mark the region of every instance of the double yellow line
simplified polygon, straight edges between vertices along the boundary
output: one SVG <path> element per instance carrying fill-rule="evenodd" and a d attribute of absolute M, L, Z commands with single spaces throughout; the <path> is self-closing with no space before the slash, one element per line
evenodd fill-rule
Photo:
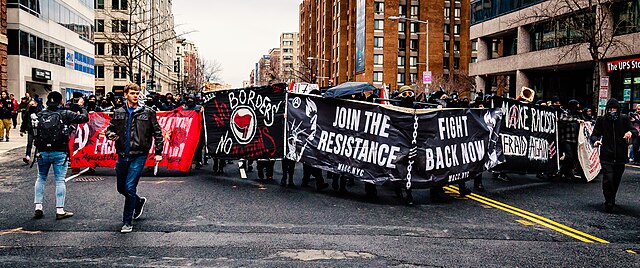
<path fill-rule="evenodd" d="M 533 213 L 496 201 L 473 193 L 466 196 L 467 198 L 483 204 L 506 212 L 517 216 L 555 231 L 571 237 L 583 242 L 590 243 L 598 242 L 599 243 L 608 244 L 609 242 L 605 240 L 580 231 Z M 443 188 L 454 193 L 459 193 L 459 188 L 455 186 L 447 186 Z"/>

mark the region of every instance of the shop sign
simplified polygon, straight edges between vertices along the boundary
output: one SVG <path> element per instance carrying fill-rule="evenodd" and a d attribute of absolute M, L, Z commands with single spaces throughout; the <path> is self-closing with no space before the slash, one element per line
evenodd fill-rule
<path fill-rule="evenodd" d="M 46 81 L 51 80 L 51 72 L 46 70 L 36 68 L 32 68 L 32 78 L 38 80 L 44 80 Z"/>
<path fill-rule="evenodd" d="M 632 70 L 640 69 L 640 58 L 636 58 L 634 59 L 628 59 L 609 62 L 607 64 L 607 72 L 627 71 Z"/>
<path fill-rule="evenodd" d="M 74 69 L 74 51 L 70 50 L 67 49 L 65 52 L 65 67 L 72 69 Z"/>
<path fill-rule="evenodd" d="M 625 88 L 624 91 L 624 102 L 630 102 L 631 98 L 631 89 L 629 88 Z"/>

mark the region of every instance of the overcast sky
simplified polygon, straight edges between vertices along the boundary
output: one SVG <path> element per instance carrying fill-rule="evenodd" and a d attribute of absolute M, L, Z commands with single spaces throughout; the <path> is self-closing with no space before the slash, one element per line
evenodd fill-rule
<path fill-rule="evenodd" d="M 173 0 L 173 9 L 176 25 L 179 25 L 177 33 L 193 30 L 197 31 L 186 36 L 187 39 L 194 41 L 201 55 L 207 59 L 219 61 L 224 69 L 221 76 L 225 83 L 231 84 L 236 88 L 242 87 L 242 80 L 248 80 L 251 71 L 255 64 L 262 55 L 267 54 L 270 48 L 279 47 L 279 37 L 282 32 L 299 32 L 299 16 L 298 11 L 301 0 Z"/>

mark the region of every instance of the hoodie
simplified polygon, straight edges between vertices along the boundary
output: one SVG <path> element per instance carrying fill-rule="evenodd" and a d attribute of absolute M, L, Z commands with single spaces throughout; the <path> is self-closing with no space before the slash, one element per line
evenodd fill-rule
<path fill-rule="evenodd" d="M 628 162 L 628 142 L 623 138 L 626 132 L 631 132 L 633 137 L 637 136 L 638 132 L 632 125 L 628 116 L 624 115 L 619 116 L 613 120 L 608 116 L 597 117 L 593 132 L 590 138 L 591 142 L 594 143 L 600 139 L 602 143 L 600 150 L 600 157 L 601 163 L 608 164 L 624 164 Z M 620 106 L 617 100 L 612 98 L 608 102 L 606 107 L 607 111 L 611 108 L 615 107 L 619 109 Z"/>

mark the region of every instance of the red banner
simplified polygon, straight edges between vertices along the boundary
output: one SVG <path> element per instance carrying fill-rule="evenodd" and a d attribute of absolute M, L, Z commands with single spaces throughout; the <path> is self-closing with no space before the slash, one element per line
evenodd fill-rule
<path fill-rule="evenodd" d="M 158 165 L 174 170 L 188 172 L 191 165 L 196 148 L 200 139 L 202 124 L 202 114 L 196 111 L 188 111 L 177 110 L 169 112 L 157 112 L 158 121 L 162 129 L 164 138 L 163 161 Z M 115 167 L 117 156 L 114 142 L 106 139 L 104 133 L 111 119 L 110 114 L 102 113 L 89 113 L 89 122 L 77 126 L 70 136 L 70 156 L 71 168 L 102 167 Z M 155 166 L 153 146 L 152 146 L 145 166 Z"/>

